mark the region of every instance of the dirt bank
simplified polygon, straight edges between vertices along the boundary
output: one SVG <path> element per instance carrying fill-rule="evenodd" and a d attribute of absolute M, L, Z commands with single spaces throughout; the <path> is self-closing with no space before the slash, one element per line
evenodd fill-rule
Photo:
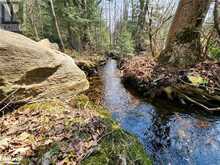
<path fill-rule="evenodd" d="M 78 67 L 82 70 L 89 76 L 97 74 L 98 70 L 98 67 L 103 66 L 106 62 L 107 59 L 106 59 L 105 55 L 104 55 L 100 53 L 100 54 L 89 52 L 83 52 L 79 54 L 75 53 L 72 53 L 72 57 L 73 57 Z"/>
<path fill-rule="evenodd" d="M 135 57 L 131 59 L 123 59 L 121 63 L 120 67 L 122 71 L 122 78 L 124 83 L 135 88 L 138 92 L 146 97 L 155 98 L 161 97 L 165 97 L 173 102 L 175 100 L 178 105 L 180 103 L 186 105 L 189 103 L 195 105 L 204 109 L 208 111 L 219 111 L 220 101 L 220 62 L 207 61 L 196 65 L 188 69 L 184 69 L 178 70 L 177 68 L 161 65 L 157 61 L 152 58 L 140 57 Z"/>

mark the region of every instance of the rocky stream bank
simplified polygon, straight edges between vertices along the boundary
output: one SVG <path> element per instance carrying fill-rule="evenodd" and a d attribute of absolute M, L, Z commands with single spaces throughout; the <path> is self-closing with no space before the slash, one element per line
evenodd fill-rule
<path fill-rule="evenodd" d="M 7 164 L 11 164 L 15 163 L 20 164 L 74 164 L 96 165 L 111 164 L 151 164 L 143 148 L 134 136 L 121 129 L 119 125 L 113 121 L 111 116 L 106 108 L 91 101 L 87 96 L 83 94 L 89 87 L 89 83 L 83 71 L 79 69 L 72 58 L 65 54 L 60 52 L 46 40 L 43 42 L 38 43 L 21 35 L 1 30 L 0 49 L 0 110 L 1 114 L 0 121 L 0 163 Z M 96 67 L 96 63 L 90 66 Z M 76 62 L 81 67 L 80 62 Z M 16 109 L 14 105 L 19 105 Z"/>

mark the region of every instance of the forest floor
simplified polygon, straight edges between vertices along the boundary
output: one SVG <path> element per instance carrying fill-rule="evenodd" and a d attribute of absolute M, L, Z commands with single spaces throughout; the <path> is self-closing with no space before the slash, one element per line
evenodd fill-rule
<path fill-rule="evenodd" d="M 58 100 L 28 104 L 0 118 L 1 133 L 0 142 L 0 157 L 1 163 L 11 164 L 15 163 L 24 164 L 57 164 L 61 165 L 66 164 L 84 164 L 99 165 L 123 161 L 141 164 L 151 164 L 145 153 L 143 148 L 135 138 L 122 130 L 120 128 L 111 118 L 111 116 L 104 107 L 97 105 L 90 101 L 86 95 L 80 95 L 71 100 L 68 104 L 62 102 Z"/>
<path fill-rule="evenodd" d="M 157 61 L 152 58 L 148 58 L 140 56 L 130 59 L 123 59 L 121 62 L 122 78 L 125 83 L 135 88 L 141 93 L 145 96 L 153 98 L 163 95 L 165 93 L 167 98 L 171 100 L 178 97 L 178 99 L 183 104 L 185 99 L 186 101 L 194 104 L 207 110 L 219 111 L 220 101 L 220 62 L 208 61 L 200 63 L 188 69 L 179 70 L 174 67 L 160 65 Z"/>

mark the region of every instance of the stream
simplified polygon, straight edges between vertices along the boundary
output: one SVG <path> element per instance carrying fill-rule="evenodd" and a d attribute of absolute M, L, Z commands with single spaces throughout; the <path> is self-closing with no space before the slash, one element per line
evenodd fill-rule
<path fill-rule="evenodd" d="M 112 114 L 113 118 L 120 124 L 123 129 L 137 136 L 144 147 L 147 153 L 153 161 L 153 164 L 160 165 L 220 165 L 220 116 L 207 114 L 200 112 L 191 112 L 187 110 L 174 107 L 166 103 L 160 104 L 150 103 L 127 90 L 121 82 L 120 76 L 120 72 L 117 68 L 117 62 L 114 60 L 108 60 L 107 64 L 100 70 L 100 78 L 103 85 L 103 92 L 102 97 L 104 105 L 107 107 Z"/>

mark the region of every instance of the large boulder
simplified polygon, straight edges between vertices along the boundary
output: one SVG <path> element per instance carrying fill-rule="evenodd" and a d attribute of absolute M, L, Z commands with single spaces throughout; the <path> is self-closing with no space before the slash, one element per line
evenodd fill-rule
<path fill-rule="evenodd" d="M 85 75 L 76 65 L 73 59 L 69 56 L 65 54 L 38 43 L 22 35 L 6 31 L 0 30 L 0 96 L 0 100 L 8 97 L 13 98 L 12 102 L 23 101 L 24 99 L 39 98 L 37 99 L 54 98 L 67 99 L 89 88 L 89 84 Z"/>
<path fill-rule="evenodd" d="M 39 41 L 38 44 L 46 48 L 50 48 L 55 50 L 59 50 L 59 47 L 57 43 L 52 43 L 47 39 L 43 39 Z"/>

